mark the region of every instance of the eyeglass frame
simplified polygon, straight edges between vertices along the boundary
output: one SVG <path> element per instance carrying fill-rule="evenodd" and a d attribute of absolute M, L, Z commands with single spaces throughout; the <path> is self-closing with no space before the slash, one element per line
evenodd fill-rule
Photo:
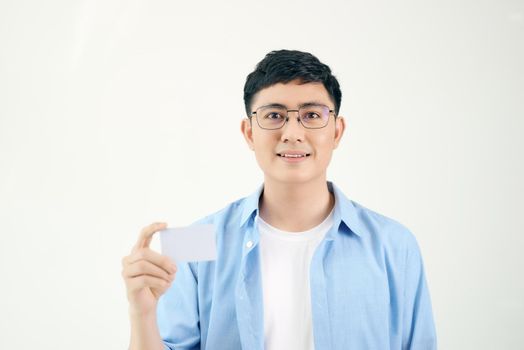
<path fill-rule="evenodd" d="M 297 119 L 300 124 L 306 129 L 312 129 L 316 130 L 324 128 L 329 124 L 329 116 L 331 116 L 331 113 L 335 113 L 334 109 L 329 109 L 329 107 L 323 104 L 313 103 L 309 103 L 299 107 L 299 109 L 286 109 L 286 117 L 283 124 L 277 128 L 265 128 L 261 126 L 257 117 L 257 123 L 260 128 L 266 130 L 278 130 L 284 127 L 288 123 L 290 118 L 289 116 L 289 112 L 297 112 L 298 116 Z M 322 106 L 328 108 L 329 115 L 327 121 L 325 125 L 321 127 L 308 127 L 303 124 L 300 115 L 299 110 L 309 106 Z M 251 124 L 253 115 L 257 116 L 257 111 L 262 108 L 269 107 L 273 104 L 268 104 L 270 105 L 261 106 L 257 108 L 257 110 L 251 112 L 251 115 L 248 116 Z M 336 121 L 337 116 L 336 113 L 334 117 Z M 282 106 L 283 110 L 286 107 Z"/>

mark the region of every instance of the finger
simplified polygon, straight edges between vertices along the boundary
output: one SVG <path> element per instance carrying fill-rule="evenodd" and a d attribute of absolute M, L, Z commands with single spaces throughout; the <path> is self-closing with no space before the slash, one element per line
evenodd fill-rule
<path fill-rule="evenodd" d="M 123 263 L 124 267 L 127 265 L 133 264 L 139 261 L 144 260 L 149 262 L 161 268 L 166 272 L 170 274 L 176 272 L 177 268 L 176 264 L 168 257 L 160 254 L 148 248 L 144 248 L 139 250 L 124 258 Z"/>
<path fill-rule="evenodd" d="M 164 229 L 167 227 L 167 223 L 159 222 L 158 222 L 147 226 L 142 229 L 134 248 L 136 250 L 141 248 L 145 248 L 149 247 L 152 237 L 156 232 Z"/>
<path fill-rule="evenodd" d="M 171 283 L 163 279 L 147 275 L 143 275 L 137 277 L 126 280 L 127 288 L 128 292 L 134 292 L 144 288 L 150 288 L 160 290 L 164 290 L 168 288 Z"/>
<path fill-rule="evenodd" d="M 174 273 L 168 273 L 163 269 L 155 265 L 150 262 L 143 260 L 141 260 L 127 266 L 123 269 L 122 274 L 124 278 L 132 278 L 143 275 L 147 275 L 163 279 L 170 282 L 174 279 Z"/>

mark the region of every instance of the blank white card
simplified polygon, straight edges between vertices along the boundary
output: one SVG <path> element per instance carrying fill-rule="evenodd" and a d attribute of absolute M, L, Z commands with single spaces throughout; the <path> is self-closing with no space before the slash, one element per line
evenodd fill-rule
<path fill-rule="evenodd" d="M 160 231 L 160 235 L 161 251 L 163 255 L 166 255 L 176 262 L 181 261 L 193 262 L 198 261 L 207 261 L 216 259 L 216 252 L 215 229 L 214 225 L 210 224 L 204 224 L 202 225 L 195 225 L 186 227 L 170 228 Z"/>

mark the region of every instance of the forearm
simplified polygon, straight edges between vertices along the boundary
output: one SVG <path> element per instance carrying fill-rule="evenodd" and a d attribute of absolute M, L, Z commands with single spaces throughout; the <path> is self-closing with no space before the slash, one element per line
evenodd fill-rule
<path fill-rule="evenodd" d="M 161 339 L 156 319 L 156 314 L 152 313 L 147 315 L 138 315 L 131 312 L 130 311 L 131 333 L 129 350 L 162 350 L 165 348 Z"/>

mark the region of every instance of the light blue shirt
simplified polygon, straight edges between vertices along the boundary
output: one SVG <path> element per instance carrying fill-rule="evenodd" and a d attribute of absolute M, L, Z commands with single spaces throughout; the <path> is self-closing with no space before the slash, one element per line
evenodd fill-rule
<path fill-rule="evenodd" d="M 316 350 L 353 349 L 411 349 L 436 350 L 436 335 L 429 292 L 426 282 L 422 258 L 416 239 L 410 231 L 397 222 L 370 210 L 349 199 L 329 181 L 328 189 L 335 194 L 334 224 L 314 253 L 310 267 L 310 279 L 314 342 Z M 189 349 L 264 350 L 263 307 L 259 245 L 259 233 L 255 223 L 262 186 L 252 195 L 232 203 L 220 211 L 202 219 L 197 223 L 213 223 L 216 228 L 217 260 L 208 262 L 178 263 L 178 270 L 174 283 L 159 300 L 157 318 L 161 336 L 167 349 Z"/>

